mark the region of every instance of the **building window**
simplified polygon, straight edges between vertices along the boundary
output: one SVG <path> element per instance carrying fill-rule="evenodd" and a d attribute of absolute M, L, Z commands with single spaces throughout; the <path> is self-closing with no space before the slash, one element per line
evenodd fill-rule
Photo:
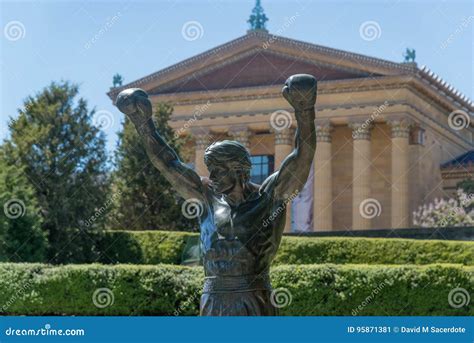
<path fill-rule="evenodd" d="M 273 173 L 274 169 L 274 157 L 271 155 L 255 155 L 251 157 L 252 166 L 251 173 L 251 181 L 257 184 L 261 184 L 269 175 Z"/>

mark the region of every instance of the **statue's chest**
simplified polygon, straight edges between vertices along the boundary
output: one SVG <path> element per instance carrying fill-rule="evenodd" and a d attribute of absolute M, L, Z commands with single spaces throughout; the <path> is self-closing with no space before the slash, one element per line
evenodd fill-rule
<path fill-rule="evenodd" d="M 228 203 L 221 199 L 216 199 L 213 203 L 213 220 L 216 232 L 219 238 L 232 239 L 240 239 L 246 237 L 252 232 L 259 228 L 259 224 L 267 211 L 266 201 L 266 197 L 260 197 L 256 199 L 245 203 L 237 207 L 231 207 Z"/>

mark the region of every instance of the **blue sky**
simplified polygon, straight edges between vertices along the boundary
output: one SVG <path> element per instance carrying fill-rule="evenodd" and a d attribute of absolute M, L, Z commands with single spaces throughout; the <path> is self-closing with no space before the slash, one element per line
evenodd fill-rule
<path fill-rule="evenodd" d="M 144 1 L 1 1 L 0 22 L 2 31 L 0 50 L 0 140 L 8 136 L 7 123 L 9 117 L 15 117 L 25 97 L 37 92 L 54 80 L 70 80 L 81 85 L 81 93 L 97 111 L 112 112 L 112 121 L 104 125 L 110 152 L 115 148 L 116 136 L 123 118 L 106 95 L 115 73 L 121 73 L 126 83 L 151 73 L 245 34 L 248 27 L 247 21 L 255 0 Z M 398 0 L 356 1 L 263 0 L 262 4 L 269 19 L 267 27 L 272 34 L 283 28 L 282 36 L 399 62 L 403 60 L 403 53 L 407 47 L 416 49 L 417 63 L 428 67 L 469 97 L 474 100 L 473 69 L 473 34 L 474 18 L 473 1 L 402 1 Z M 375 21 L 380 28 L 374 40 L 364 40 L 360 33 L 361 24 Z M 183 24 L 197 21 L 202 28 L 198 39 L 188 40 L 182 32 Z M 285 29 L 285 21 L 296 15 L 297 19 Z"/>

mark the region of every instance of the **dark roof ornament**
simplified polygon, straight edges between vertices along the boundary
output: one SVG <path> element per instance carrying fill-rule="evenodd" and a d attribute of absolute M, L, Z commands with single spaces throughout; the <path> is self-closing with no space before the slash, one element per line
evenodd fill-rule
<path fill-rule="evenodd" d="M 416 53 L 415 49 L 413 49 L 407 48 L 403 56 L 404 56 L 404 63 L 415 63 Z"/>
<path fill-rule="evenodd" d="M 261 5 L 260 0 L 256 0 L 256 3 L 249 18 L 247 22 L 251 25 L 250 26 L 249 32 L 252 31 L 259 31 L 257 30 L 268 32 L 268 31 L 265 24 L 268 20 Z"/>

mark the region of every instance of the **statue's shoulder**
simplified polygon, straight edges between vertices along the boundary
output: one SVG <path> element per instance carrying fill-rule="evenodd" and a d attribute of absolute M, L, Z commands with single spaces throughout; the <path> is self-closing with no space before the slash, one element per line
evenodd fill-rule
<path fill-rule="evenodd" d="M 260 187 L 259 192 L 261 194 L 265 193 L 269 194 L 273 193 L 273 192 L 276 182 L 278 175 L 278 171 L 275 172 L 266 178 Z"/>
<path fill-rule="evenodd" d="M 210 179 L 209 178 L 204 176 L 200 176 L 201 181 L 203 188 L 204 193 L 206 197 L 208 200 L 214 196 L 216 196 L 212 187 L 212 183 Z"/>

